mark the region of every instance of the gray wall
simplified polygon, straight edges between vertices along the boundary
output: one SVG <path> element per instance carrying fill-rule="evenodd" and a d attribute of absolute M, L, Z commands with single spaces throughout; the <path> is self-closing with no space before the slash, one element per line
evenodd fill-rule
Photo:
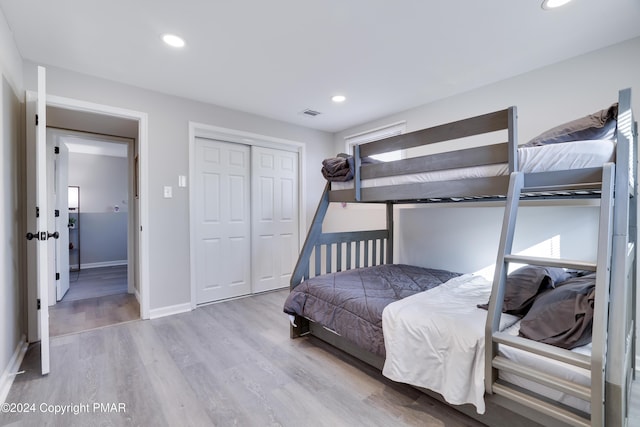
<path fill-rule="evenodd" d="M 407 132 L 515 105 L 518 109 L 518 124 L 519 142 L 523 143 L 543 131 L 562 122 L 586 115 L 607 107 L 617 100 L 618 90 L 632 86 L 636 115 L 640 112 L 640 37 L 592 53 L 574 58 L 519 76 L 430 104 L 409 110 L 335 134 L 334 151 L 344 151 L 344 136 L 403 120 L 407 121 Z M 466 250 L 466 257 L 456 257 L 455 267 L 459 271 L 472 272 L 479 265 L 487 265 L 495 261 L 495 249 L 498 240 L 487 235 L 499 232 L 495 227 L 500 217 L 499 209 L 493 213 L 478 210 L 474 207 L 457 207 L 446 209 L 422 209 L 416 212 L 401 210 L 396 218 L 400 232 L 405 233 L 409 239 L 400 241 L 397 252 L 398 261 L 404 262 L 406 257 L 421 264 L 439 263 L 452 265 L 441 255 L 445 252 L 457 251 L 458 242 L 452 236 L 465 237 L 460 231 L 461 217 L 474 218 L 468 233 L 478 234 L 475 245 L 478 249 L 473 255 Z M 596 254 L 580 241 L 566 240 L 562 250 L 588 258 Z M 576 219 L 569 217 L 564 224 L 567 230 L 584 223 L 594 226 L 594 216 L 589 214 Z M 525 218 L 518 224 L 525 230 L 534 229 L 537 225 L 534 214 L 528 222 Z M 562 219 L 564 208 L 552 207 L 548 211 Z M 435 240 L 440 241 L 446 246 L 436 248 L 424 243 Z M 346 222 L 357 222 L 362 213 L 353 209 L 354 215 Z M 330 222 L 336 223 L 338 216 L 331 215 Z M 523 237 L 522 246 L 532 242 Z M 421 260 L 416 259 L 416 253 L 421 254 Z M 485 230 L 496 230 L 489 234 Z M 516 245 L 520 244 L 516 235 Z"/>
<path fill-rule="evenodd" d="M 128 158 L 120 157 L 70 152 L 69 155 L 68 182 L 70 186 L 78 186 L 80 190 L 80 218 L 77 230 L 80 236 L 80 253 L 81 267 L 85 268 L 94 264 L 114 263 L 119 262 L 126 263 L 127 257 L 128 173 Z M 71 265 L 77 265 L 77 259 L 71 258 Z M 119 206 L 119 211 L 115 213 L 115 206 Z"/>
<path fill-rule="evenodd" d="M 47 67 L 47 94 L 60 96 L 148 113 L 149 129 L 149 224 L 142 224 L 149 237 L 150 288 L 150 309 L 156 309 L 190 302 L 189 208 L 188 188 L 177 188 L 178 175 L 188 175 L 188 123 L 191 121 L 306 143 L 306 157 L 305 170 L 309 172 L 303 183 L 303 191 L 306 198 L 304 213 L 309 225 L 323 187 L 323 177 L 317 172 L 322 159 L 333 153 L 333 135 L 242 112 L 154 92 L 52 67 Z M 24 78 L 26 89 L 33 90 L 36 86 L 36 65 L 25 60 L 24 67 Z M 173 199 L 164 199 L 162 189 L 166 185 L 172 185 L 174 189 Z"/>
<path fill-rule="evenodd" d="M 26 313 L 24 309 L 25 291 L 25 247 L 24 231 L 21 227 L 24 207 L 24 180 L 19 179 L 24 173 L 24 147 L 21 143 L 23 126 L 22 93 L 22 62 L 4 18 L 0 11 L 0 130 L 0 299 L 0 380 L 4 381 L 8 379 L 6 370 L 26 330 Z M 5 382 L 0 382 L 0 387 L 4 386 Z"/>
<path fill-rule="evenodd" d="M 403 120 L 407 121 L 407 132 L 516 105 L 518 109 L 518 124 L 519 142 L 523 143 L 550 127 L 594 112 L 607 107 L 617 100 L 618 89 L 633 88 L 633 105 L 637 121 L 640 110 L 640 37 L 601 50 L 577 57 L 481 88 L 348 129 L 335 135 L 334 152 L 344 151 L 344 136 Z M 396 216 L 398 246 L 396 251 L 397 261 L 450 269 L 462 272 L 473 272 L 495 263 L 501 212 L 499 208 L 456 207 L 452 208 L 427 208 L 416 210 L 402 209 Z M 560 250 L 563 257 L 594 260 L 593 234 L 585 234 L 596 227 L 595 208 L 550 207 L 543 209 L 529 207 L 522 209 L 514 244 L 516 252 L 543 242 L 557 233 L 561 233 Z M 341 227 L 349 227 L 348 222 L 357 223 L 362 214 L 361 210 L 352 210 L 353 215 L 340 215 Z M 337 214 L 328 218 L 332 225 L 338 221 Z"/>

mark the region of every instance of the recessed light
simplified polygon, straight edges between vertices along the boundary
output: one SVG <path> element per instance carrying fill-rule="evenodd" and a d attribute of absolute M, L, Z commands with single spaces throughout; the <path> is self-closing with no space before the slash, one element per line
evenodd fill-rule
<path fill-rule="evenodd" d="M 170 46 L 178 48 L 184 47 L 185 43 L 185 42 L 181 37 L 171 34 L 166 34 L 162 36 L 162 40 L 167 44 Z"/>
<path fill-rule="evenodd" d="M 343 95 L 336 95 L 331 98 L 331 100 L 335 103 L 341 103 L 345 101 L 346 99 L 347 98 Z"/>
<path fill-rule="evenodd" d="M 570 2 L 572 0 L 544 0 L 542 4 L 542 8 L 546 10 L 554 9 L 562 6 Z"/>

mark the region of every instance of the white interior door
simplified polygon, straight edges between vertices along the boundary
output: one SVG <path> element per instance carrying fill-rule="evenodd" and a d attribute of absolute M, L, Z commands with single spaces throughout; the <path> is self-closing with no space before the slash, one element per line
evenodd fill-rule
<path fill-rule="evenodd" d="M 51 131 L 47 129 L 47 152 L 48 200 L 51 212 L 56 213 L 49 216 L 49 231 L 54 230 L 60 234 L 53 245 L 53 255 L 50 259 L 49 277 L 55 277 L 55 280 L 50 282 L 49 291 L 49 301 L 51 306 L 64 297 L 69 288 L 69 254 L 68 245 L 69 239 L 68 222 L 68 148 Z"/>
<path fill-rule="evenodd" d="M 196 300 L 198 304 L 245 295 L 251 293 L 251 279 L 250 174 L 250 150 L 248 146 L 200 138 L 196 138 L 195 149 L 195 204 L 196 274 Z"/>
<path fill-rule="evenodd" d="M 33 262 L 29 260 L 28 293 L 29 339 L 32 343 L 39 339 L 41 344 L 41 370 L 43 375 L 48 374 L 50 369 L 49 350 L 49 288 L 52 277 L 49 276 L 49 248 L 54 239 L 49 240 L 48 228 L 47 171 L 46 136 L 46 89 L 45 84 L 46 72 L 43 67 L 38 67 L 38 88 L 37 93 L 29 93 L 27 99 L 27 173 L 28 181 L 27 185 L 28 213 L 27 220 L 28 232 L 27 237 L 30 241 L 28 245 L 28 255 Z"/>
<path fill-rule="evenodd" d="M 253 292 L 260 292 L 287 287 L 299 252 L 298 223 L 298 153 L 255 146 L 252 150 L 252 248 Z"/>

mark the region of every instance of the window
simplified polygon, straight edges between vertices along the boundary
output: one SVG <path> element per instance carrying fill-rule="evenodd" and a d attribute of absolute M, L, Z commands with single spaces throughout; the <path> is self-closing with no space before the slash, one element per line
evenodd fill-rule
<path fill-rule="evenodd" d="M 403 134 L 406 130 L 406 120 L 367 131 L 345 137 L 346 147 L 347 153 L 353 153 L 353 148 L 354 146 L 374 141 L 393 136 Z M 372 156 L 375 159 L 386 162 L 402 159 L 405 155 L 404 150 L 390 151 L 392 152 L 383 153 Z"/>

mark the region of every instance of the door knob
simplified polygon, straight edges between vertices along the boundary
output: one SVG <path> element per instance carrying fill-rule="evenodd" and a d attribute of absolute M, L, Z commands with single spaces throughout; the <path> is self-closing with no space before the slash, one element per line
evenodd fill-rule
<path fill-rule="evenodd" d="M 26 234 L 26 238 L 27 240 L 38 239 L 40 238 L 39 233 L 40 232 L 33 233 L 29 232 Z"/>
<path fill-rule="evenodd" d="M 59 237 L 59 232 L 53 232 L 55 233 L 35 232 L 36 233 L 28 232 L 26 235 L 26 239 L 29 240 L 35 239 L 42 240 L 46 240 L 53 237 L 54 239 L 58 239 Z"/>

